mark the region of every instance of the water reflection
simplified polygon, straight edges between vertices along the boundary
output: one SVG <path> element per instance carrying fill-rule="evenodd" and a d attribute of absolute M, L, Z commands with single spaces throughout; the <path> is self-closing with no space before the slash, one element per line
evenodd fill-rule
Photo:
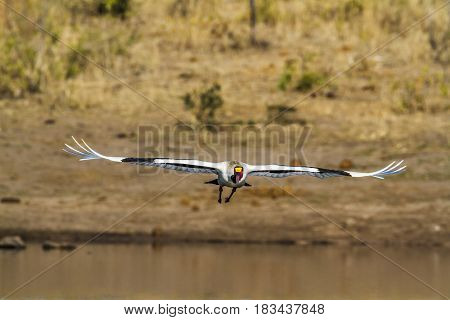
<path fill-rule="evenodd" d="M 397 298 L 408 299 L 439 298 L 435 293 L 365 247 L 308 247 L 265 245 L 186 244 L 155 247 L 147 245 L 93 245 L 83 249 L 11 298 L 31 298 L 96 299 L 101 298 L 140 299 L 172 299 L 216 298 L 257 299 L 393 299 Z M 384 253 L 428 283 L 445 294 L 450 295 L 450 249 L 410 248 L 382 248 Z M 0 295 L 4 295 L 67 253 L 57 251 L 45 252 L 37 245 L 31 245 L 24 251 L 16 252 L 0 251 Z"/>

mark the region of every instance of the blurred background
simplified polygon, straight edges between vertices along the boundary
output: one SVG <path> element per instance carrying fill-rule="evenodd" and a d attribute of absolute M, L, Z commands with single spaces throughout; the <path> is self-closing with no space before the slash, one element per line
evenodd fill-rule
<path fill-rule="evenodd" d="M 359 239 L 366 241 L 443 293 L 450 294 L 450 217 L 449 106 L 450 18 L 449 7 L 444 0 L 341 0 L 337 1 L 293 0 L 218 1 L 186 0 L 147 1 L 137 0 L 93 0 L 71 1 L 4 0 L 0 4 L 0 239 L 1 248 L 28 247 L 21 251 L 0 250 L 0 293 L 3 297 L 26 280 L 152 198 L 157 197 L 119 223 L 74 256 L 10 298 L 406 298 L 435 298 L 439 295 L 401 271 L 322 216 L 327 216 Z M 253 188 L 239 189 L 230 204 L 217 205 L 217 187 L 202 183 L 213 178 L 203 175 L 181 177 L 175 173 L 143 174 L 134 167 L 100 162 L 80 163 L 60 150 L 73 136 L 82 138 L 104 155 L 130 156 L 155 151 L 141 142 L 139 128 L 145 126 L 202 126 L 213 123 L 217 130 L 207 134 L 220 135 L 227 125 L 262 128 L 270 123 L 284 130 L 309 130 L 302 157 L 286 158 L 286 163 L 359 171 L 374 170 L 400 158 L 408 163 L 407 173 L 384 180 L 296 177 L 271 182 L 257 177 L 250 179 Z M 195 146 L 164 144 L 159 156 L 195 156 Z M 378 52 L 366 57 L 370 52 L 439 7 L 443 8 Z M 248 146 L 247 137 L 241 137 L 236 148 Z M 328 80 L 350 66 L 355 66 L 327 84 Z M 276 145 L 271 147 L 273 153 L 284 152 Z M 220 155 L 223 150 L 215 144 L 214 149 Z M 174 184 L 164 195 L 156 195 Z M 46 33 L 26 19 L 36 22 Z"/>

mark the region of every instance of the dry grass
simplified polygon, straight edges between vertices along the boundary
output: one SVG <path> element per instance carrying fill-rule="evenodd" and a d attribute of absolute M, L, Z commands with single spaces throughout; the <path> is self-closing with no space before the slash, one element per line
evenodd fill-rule
<path fill-rule="evenodd" d="M 249 43 L 248 6 L 247 1 L 204 1 L 172 0 L 153 2 L 132 0 L 125 19 L 109 14 L 98 14 L 95 9 L 100 0 L 44 2 L 33 0 L 21 0 L 10 4 L 42 25 L 62 40 L 107 68 L 185 122 L 197 122 L 195 115 L 184 107 L 180 96 L 199 88 L 204 88 L 215 82 L 219 83 L 224 104 L 217 112 L 216 116 L 221 122 L 263 124 L 267 119 L 267 107 L 271 105 L 292 105 L 323 80 L 341 70 L 442 3 L 438 0 L 420 1 L 360 0 L 320 1 L 257 1 L 257 17 L 256 38 L 267 43 L 262 48 Z M 445 120 L 449 111 L 448 96 L 449 92 L 448 53 L 449 17 L 448 10 L 444 9 L 376 55 L 364 60 L 358 67 L 335 81 L 327 90 L 297 106 L 297 117 L 314 128 L 311 138 L 317 143 L 393 141 L 393 148 L 399 151 L 416 149 L 423 145 L 449 148 L 438 141 L 447 140 Z M 3 115 L 16 114 L 9 119 L 20 117 L 12 107 L 24 111 L 31 105 L 46 114 L 59 110 L 72 110 L 91 113 L 116 115 L 119 122 L 135 125 L 150 123 L 174 123 L 175 119 L 169 117 L 55 40 L 39 32 L 27 22 L 2 6 L 0 17 L 0 78 L 0 111 Z M 292 65 L 291 84 L 279 86 L 286 74 L 286 65 Z"/>

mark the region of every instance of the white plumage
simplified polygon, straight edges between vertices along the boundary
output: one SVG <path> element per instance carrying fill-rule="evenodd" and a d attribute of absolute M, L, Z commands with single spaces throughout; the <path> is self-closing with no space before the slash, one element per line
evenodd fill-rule
<path fill-rule="evenodd" d="M 219 185 L 219 202 L 221 202 L 221 196 L 224 185 L 233 189 L 231 195 L 225 199 L 226 203 L 230 200 L 236 189 L 245 186 L 250 186 L 246 181 L 247 176 L 262 176 L 274 178 L 280 178 L 298 175 L 307 175 L 322 178 L 326 178 L 336 176 L 365 177 L 372 177 L 381 179 L 385 176 L 401 173 L 405 170 L 406 166 L 401 166 L 403 161 L 394 161 L 382 169 L 372 172 L 367 173 L 339 170 L 325 169 L 316 167 L 296 166 L 274 165 L 252 165 L 237 161 L 215 162 L 208 162 L 190 159 L 152 158 L 117 157 L 105 156 L 95 151 L 83 140 L 81 145 L 74 137 L 72 137 L 79 149 L 74 148 L 66 144 L 63 150 L 72 155 L 79 157 L 81 161 L 101 159 L 122 163 L 157 167 L 191 173 L 200 173 L 213 174 L 217 175 L 217 179 L 208 182 L 206 183 Z"/>

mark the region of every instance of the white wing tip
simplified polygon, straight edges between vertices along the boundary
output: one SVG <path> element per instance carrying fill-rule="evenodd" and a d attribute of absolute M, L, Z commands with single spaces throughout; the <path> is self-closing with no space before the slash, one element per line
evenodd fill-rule
<path fill-rule="evenodd" d="M 401 167 L 399 167 L 404 161 L 405 160 L 401 160 L 399 161 L 395 161 L 391 163 L 387 166 L 377 171 L 369 173 L 353 172 L 349 171 L 348 173 L 353 177 L 373 177 L 379 179 L 384 179 L 384 176 L 392 175 L 401 173 L 405 171 L 406 171 L 407 166 L 406 165 Z"/>
<path fill-rule="evenodd" d="M 82 140 L 85 145 L 85 146 L 81 145 L 75 138 L 74 136 L 71 136 L 76 145 L 75 147 L 69 146 L 71 145 L 65 144 L 65 147 L 67 148 L 63 148 L 63 151 L 75 156 L 80 157 L 79 161 L 84 161 L 88 160 L 101 159 L 101 155 L 97 153 L 88 147 L 86 143 Z"/>
<path fill-rule="evenodd" d="M 78 160 L 83 161 L 99 159 L 104 159 L 116 162 L 121 162 L 121 160 L 125 158 L 121 157 L 111 157 L 105 156 L 97 152 L 93 149 L 82 139 L 81 140 L 84 145 L 80 144 L 72 135 L 72 138 L 75 143 L 78 147 L 79 148 L 75 148 L 67 144 L 64 145 L 67 147 L 62 150 L 74 156 L 81 158 Z"/>

